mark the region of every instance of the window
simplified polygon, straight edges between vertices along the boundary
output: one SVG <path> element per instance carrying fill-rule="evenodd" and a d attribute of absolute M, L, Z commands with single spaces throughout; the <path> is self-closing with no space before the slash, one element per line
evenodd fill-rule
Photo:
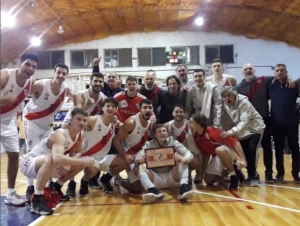
<path fill-rule="evenodd" d="M 166 64 L 166 59 L 165 54 L 166 56 L 165 48 L 140 48 L 142 49 L 138 49 L 138 66 L 162 66 Z"/>
<path fill-rule="evenodd" d="M 200 61 L 199 60 L 199 46 L 185 46 L 187 47 L 181 46 L 183 47 L 171 47 L 171 51 L 176 52 L 178 52 L 178 55 L 182 55 L 182 62 L 180 63 L 187 65 L 199 65 Z"/>
<path fill-rule="evenodd" d="M 80 68 L 89 68 L 93 66 L 92 63 L 92 61 L 93 59 L 98 57 L 98 49 L 94 49 L 90 50 L 72 50 L 71 53 L 71 68 L 75 68 L 73 69 Z"/>
<path fill-rule="evenodd" d="M 105 51 L 104 49 L 105 63 L 105 67 L 132 67 L 132 49 L 106 49 Z"/>
<path fill-rule="evenodd" d="M 217 58 L 222 60 L 224 64 L 225 63 L 234 63 L 234 56 L 233 45 L 215 45 L 213 46 L 205 46 L 205 54 L 206 58 L 205 60 L 206 64 L 211 64 L 212 61 Z"/>
<path fill-rule="evenodd" d="M 64 51 L 62 50 L 58 50 L 60 51 L 41 51 L 37 52 L 37 56 L 39 57 L 38 68 L 39 69 L 53 69 L 56 64 L 60 63 L 64 63 Z"/>

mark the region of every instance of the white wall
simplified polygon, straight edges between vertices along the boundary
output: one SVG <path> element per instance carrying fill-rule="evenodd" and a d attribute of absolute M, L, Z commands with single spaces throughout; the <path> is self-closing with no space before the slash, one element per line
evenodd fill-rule
<path fill-rule="evenodd" d="M 162 32 L 140 33 L 135 33 L 123 35 L 113 36 L 103 39 L 77 44 L 69 44 L 52 50 L 65 50 L 65 64 L 70 65 L 70 50 L 95 49 L 99 49 L 99 56 L 104 56 L 104 49 L 115 48 L 132 48 L 132 57 L 137 58 L 137 48 L 148 47 L 166 47 L 166 51 L 170 50 L 170 46 L 187 46 L 200 45 L 200 65 L 188 66 L 191 68 L 205 68 L 205 45 L 215 45 L 232 44 L 234 45 L 235 63 L 226 65 L 226 73 L 236 76 L 238 81 L 242 80 L 241 68 L 244 63 L 252 63 L 256 68 L 256 75 L 273 75 L 275 71 L 272 71 L 270 66 L 274 66 L 278 63 L 286 63 L 289 74 L 295 79 L 300 77 L 299 71 L 300 53 L 299 48 L 289 46 L 282 42 L 275 42 L 256 39 L 256 40 L 249 39 L 243 36 L 236 36 L 222 32 L 212 32 L 208 33 L 202 32 L 195 32 L 180 31 L 176 32 Z M 109 69 L 104 68 L 104 59 L 102 59 L 100 67 L 101 72 L 113 71 L 122 72 L 135 72 L 135 74 L 142 74 L 150 68 L 156 70 L 158 77 L 165 77 L 175 73 L 175 66 L 168 65 L 164 66 L 146 67 L 137 67 L 137 59 L 133 60 L 133 67 Z M 35 77 L 39 79 L 42 78 L 50 78 L 53 74 L 53 70 L 37 70 Z M 91 68 L 87 69 L 70 69 L 70 74 L 79 73 L 89 73 L 93 70 Z M 8 67 L 16 67 L 11 65 Z"/>

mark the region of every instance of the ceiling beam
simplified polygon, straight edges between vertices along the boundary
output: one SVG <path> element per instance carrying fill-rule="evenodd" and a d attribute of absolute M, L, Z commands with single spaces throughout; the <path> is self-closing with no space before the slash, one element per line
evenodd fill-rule
<path fill-rule="evenodd" d="M 143 18 L 142 20 L 141 7 L 143 7 L 139 4 L 139 0 L 136 0 L 137 9 L 139 17 L 140 23 L 141 31 L 144 31 Z"/>
<path fill-rule="evenodd" d="M 93 6 L 95 10 L 95 12 L 98 12 L 98 17 L 100 17 L 104 27 L 105 27 L 106 30 L 109 35 L 110 33 L 110 31 L 108 27 L 105 22 L 104 17 L 103 19 L 103 15 L 100 15 L 99 10 L 95 5 L 93 2 L 93 0 L 90 0 L 90 1 Z"/>

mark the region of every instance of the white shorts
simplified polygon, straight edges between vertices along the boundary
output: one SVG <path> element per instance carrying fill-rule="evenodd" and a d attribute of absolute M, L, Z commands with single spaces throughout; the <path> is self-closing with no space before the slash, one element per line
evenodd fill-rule
<path fill-rule="evenodd" d="M 38 144 L 42 139 L 48 137 L 53 131 L 53 126 L 50 126 L 50 124 L 45 126 L 43 126 L 36 124 L 31 121 L 30 121 L 25 118 L 24 119 L 25 138 L 25 139 L 27 147 L 27 150 L 32 150 L 32 148 Z"/>
<path fill-rule="evenodd" d="M 2 148 L 1 153 L 8 152 L 19 152 L 19 143 L 17 127 L 15 123 L 16 122 L 14 118 L 11 119 L 6 121 L 1 121 L 1 150 Z"/>
<path fill-rule="evenodd" d="M 149 170 L 153 175 L 154 176 L 154 180 L 153 183 L 157 189 L 172 188 L 176 188 L 180 187 L 180 182 L 175 182 L 172 176 L 173 169 L 169 172 L 165 173 L 157 173 L 151 170 Z"/>
<path fill-rule="evenodd" d="M 95 160 L 99 165 L 100 170 L 106 172 L 110 172 L 110 165 L 111 163 L 117 155 L 105 155 L 104 157 L 99 159 Z"/>
<path fill-rule="evenodd" d="M 30 154 L 23 155 L 20 160 L 20 170 L 27 178 L 31 178 L 35 179 L 37 175 L 37 173 L 35 169 L 35 165 L 36 159 L 40 156 L 36 156 L 32 155 L 29 153 Z M 58 172 L 58 170 L 60 167 L 61 166 L 57 166 L 56 168 L 52 170 L 52 174 L 51 177 L 54 178 L 59 178 L 61 177 Z M 69 171 L 70 170 L 70 166 L 65 166 L 62 168 L 64 168 Z"/>
<path fill-rule="evenodd" d="M 225 168 L 222 163 L 219 157 L 218 156 L 214 156 L 210 161 L 207 166 L 205 173 L 209 174 L 222 176 L 222 173 Z M 230 154 L 232 162 L 236 160 L 237 159 L 237 155 L 235 151 L 231 148 L 227 146 L 223 146 L 222 144 L 222 147 L 225 147 L 229 154 Z"/>

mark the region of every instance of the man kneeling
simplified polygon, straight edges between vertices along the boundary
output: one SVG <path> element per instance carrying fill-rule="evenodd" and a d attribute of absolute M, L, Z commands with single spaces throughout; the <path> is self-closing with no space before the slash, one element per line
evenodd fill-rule
<path fill-rule="evenodd" d="M 59 129 L 49 135 L 49 137 L 45 138 L 37 145 L 32 149 L 30 153 L 23 155 L 20 161 L 20 169 L 23 174 L 29 178 L 37 178 L 36 189 L 31 204 L 30 211 L 42 215 L 50 215 L 54 213 L 52 209 L 48 207 L 43 196 L 44 188 L 50 177 L 59 178 L 59 180 L 54 183 L 54 189 L 62 196 L 61 201 L 67 201 L 70 199 L 66 196 L 64 196 L 61 190 L 63 184 L 68 180 L 72 178 L 87 166 L 93 166 L 95 162 L 94 159 L 82 159 L 81 157 L 83 130 L 85 128 L 88 114 L 82 109 L 74 109 L 71 113 L 71 124 L 69 129 Z M 71 151 L 75 152 L 73 158 L 66 155 Z"/>
<path fill-rule="evenodd" d="M 152 203 L 157 201 L 161 201 L 164 197 L 164 194 L 157 189 L 180 187 L 178 199 L 184 201 L 193 198 L 193 193 L 188 185 L 188 164 L 193 160 L 193 155 L 187 148 L 172 137 L 168 137 L 167 128 L 163 124 L 159 124 L 153 127 L 155 139 L 146 142 L 141 151 L 137 153 L 135 160 L 135 164 L 136 168 L 135 170 L 139 169 L 139 177 L 142 185 L 147 192 L 143 197 L 143 200 L 147 203 Z M 176 166 L 168 166 L 157 168 L 146 169 L 143 165 L 139 165 L 145 163 L 145 153 L 146 149 L 157 148 L 164 148 L 167 147 L 174 147 L 175 152 L 175 156 Z"/>

